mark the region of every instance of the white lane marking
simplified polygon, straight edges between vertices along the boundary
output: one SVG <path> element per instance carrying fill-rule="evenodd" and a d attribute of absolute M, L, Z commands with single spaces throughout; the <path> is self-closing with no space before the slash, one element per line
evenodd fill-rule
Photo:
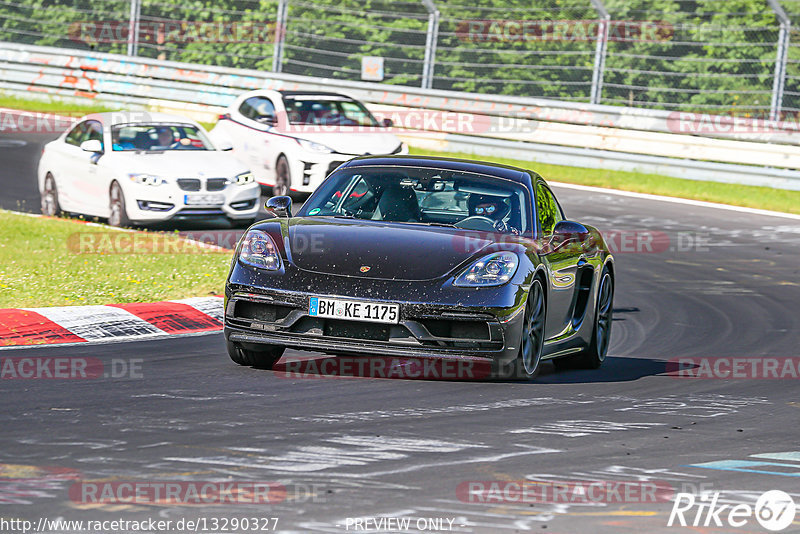
<path fill-rule="evenodd" d="M 219 297 L 192 297 L 184 299 L 169 301 L 177 303 L 185 304 L 190 306 L 205 314 L 210 316 L 221 323 L 224 321 L 223 298 Z"/>
<path fill-rule="evenodd" d="M 439 407 L 403 408 L 395 410 L 374 410 L 370 411 L 324 414 L 313 416 L 306 416 L 292 417 L 291 420 L 316 423 L 349 423 L 379 420 L 387 418 L 406 417 L 423 417 L 428 415 L 466 413 L 499 409 L 549 405 L 555 404 L 562 405 L 591 404 L 595 400 L 558 399 L 550 397 L 543 398 L 513 399 L 482 404 L 475 404 L 455 405 Z"/>
<path fill-rule="evenodd" d="M 148 336 L 163 335 L 165 332 L 144 320 L 123 309 L 109 306 L 95 305 L 76 307 L 72 306 L 37 308 L 27 308 L 27 310 L 35 312 L 88 341 L 111 338 L 120 339 Z"/>
<path fill-rule="evenodd" d="M 623 423 L 607 421 L 589 420 L 567 420 L 563 421 L 546 423 L 530 427 L 506 431 L 513 434 L 530 433 L 556 435 L 567 437 L 578 437 L 587 436 L 593 434 L 605 434 L 616 431 L 624 431 L 637 429 L 646 429 L 656 426 L 666 426 L 666 423 Z"/>
<path fill-rule="evenodd" d="M 788 219 L 800 220 L 800 215 L 760 209 L 729 205 L 725 204 L 666 196 L 613 189 L 558 182 L 548 180 L 548 184 L 554 187 L 559 187 L 583 191 L 617 195 L 640 199 L 650 200 L 703 207 L 708 208 L 719 209 L 764 216 L 790 218 Z"/>

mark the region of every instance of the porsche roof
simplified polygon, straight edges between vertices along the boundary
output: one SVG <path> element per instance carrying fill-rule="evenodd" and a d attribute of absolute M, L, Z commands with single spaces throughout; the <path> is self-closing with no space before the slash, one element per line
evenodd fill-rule
<path fill-rule="evenodd" d="M 521 168 L 486 162 L 440 157 L 399 155 L 401 156 L 364 156 L 353 159 L 346 163 L 341 167 L 380 166 L 404 166 L 433 168 L 466 172 L 472 172 L 495 176 L 524 183 L 528 183 L 531 178 L 532 172 Z"/>

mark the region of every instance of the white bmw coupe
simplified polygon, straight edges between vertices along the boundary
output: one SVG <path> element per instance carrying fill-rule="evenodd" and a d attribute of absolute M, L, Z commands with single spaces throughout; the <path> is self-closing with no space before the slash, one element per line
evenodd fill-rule
<path fill-rule="evenodd" d="M 408 154 L 408 148 L 388 128 L 392 126 L 391 120 L 378 121 L 362 103 L 342 94 L 326 92 L 257 90 L 239 96 L 228 108 L 210 133 L 215 140 L 232 144 L 236 156 L 249 166 L 260 184 L 272 187 L 273 196 L 289 195 L 291 191 L 305 193 L 313 192 L 324 178 L 344 162 L 361 155 Z"/>
<path fill-rule="evenodd" d="M 89 115 L 81 119 L 57 139 L 45 145 L 38 167 L 38 176 L 42 213 L 55 217 L 63 211 L 104 218 L 113 226 L 151 223 L 160 221 L 218 217 L 226 217 L 235 225 L 250 225 L 259 211 L 260 187 L 247 167 L 233 156 L 229 147 L 213 145 L 203 127 L 184 117 L 159 113 L 139 112 L 110 112 Z"/>

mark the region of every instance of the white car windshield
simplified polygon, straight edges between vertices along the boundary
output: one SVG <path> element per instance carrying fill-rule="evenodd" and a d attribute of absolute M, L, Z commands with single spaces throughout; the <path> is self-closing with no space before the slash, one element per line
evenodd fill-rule
<path fill-rule="evenodd" d="M 214 150 L 213 146 L 203 133 L 195 126 L 187 124 L 138 124 L 125 124 L 113 126 L 111 130 L 113 151 L 155 151 L 178 150 Z"/>
<path fill-rule="evenodd" d="M 344 98 L 317 98 L 302 96 L 283 98 L 289 122 L 293 124 L 310 124 L 378 127 L 379 123 L 369 111 L 359 102 Z"/>

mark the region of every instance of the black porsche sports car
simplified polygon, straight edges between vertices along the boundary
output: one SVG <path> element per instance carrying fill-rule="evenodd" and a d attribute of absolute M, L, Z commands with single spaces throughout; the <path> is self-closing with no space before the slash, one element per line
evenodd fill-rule
<path fill-rule="evenodd" d="M 366 156 L 348 161 L 331 174 L 293 217 L 290 197 L 272 197 L 265 206 L 274 217 L 251 226 L 238 244 L 225 288 L 225 336 L 229 354 L 235 363 L 270 369 L 287 347 L 338 355 L 359 354 L 487 359 L 523 378 L 536 376 L 543 360 L 554 359 L 557 366 L 599 367 L 607 355 L 611 327 L 614 280 L 614 260 L 597 229 L 567 220 L 550 188 L 536 172 L 497 164 L 419 156 Z"/>

